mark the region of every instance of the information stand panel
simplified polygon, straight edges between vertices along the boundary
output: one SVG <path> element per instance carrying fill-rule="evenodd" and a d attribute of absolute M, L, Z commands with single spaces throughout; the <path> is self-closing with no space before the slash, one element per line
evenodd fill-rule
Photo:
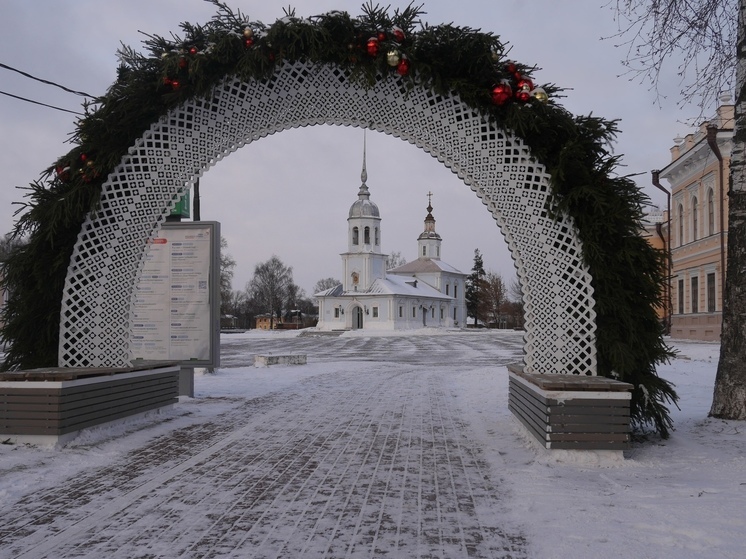
<path fill-rule="evenodd" d="M 132 313 L 133 321 L 131 349 L 133 361 L 141 360 L 179 362 L 182 367 L 219 367 L 219 354 L 220 294 L 219 289 L 220 223 L 201 222 L 166 222 L 160 230 L 158 236 L 149 242 L 144 265 L 135 294 Z"/>

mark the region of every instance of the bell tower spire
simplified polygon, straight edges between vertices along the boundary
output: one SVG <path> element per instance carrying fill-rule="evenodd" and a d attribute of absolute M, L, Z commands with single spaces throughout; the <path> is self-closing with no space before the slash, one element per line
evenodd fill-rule
<path fill-rule="evenodd" d="M 432 192 L 427 192 L 428 199 L 427 214 L 424 223 L 424 230 L 418 238 L 418 259 L 434 259 L 439 260 L 441 256 L 441 238 L 435 229 L 435 219 L 432 214 L 433 209 L 432 204 Z"/>
<path fill-rule="evenodd" d="M 366 183 L 368 179 L 366 160 L 367 152 L 366 136 L 364 134 L 364 144 L 361 177 L 361 183 L 358 193 L 358 198 L 350 208 L 348 218 L 348 251 L 342 254 L 344 266 L 344 278 L 343 283 L 345 291 L 366 291 L 376 279 L 384 277 L 386 256 L 381 251 L 381 219 L 378 206 L 370 200 L 370 192 Z"/>

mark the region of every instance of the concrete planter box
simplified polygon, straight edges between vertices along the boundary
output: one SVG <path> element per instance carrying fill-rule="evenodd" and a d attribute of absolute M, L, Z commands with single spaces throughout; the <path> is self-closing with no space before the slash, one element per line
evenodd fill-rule
<path fill-rule="evenodd" d="M 266 367 L 274 365 L 303 365 L 307 364 L 307 354 L 294 354 L 290 355 L 255 355 L 254 367 Z"/>
<path fill-rule="evenodd" d="M 30 442 L 42 444 L 52 444 L 73 439 L 81 429 L 99 425 L 173 404 L 178 401 L 178 392 L 180 367 L 176 365 L 154 366 L 145 364 L 139 367 L 117 369 L 107 368 L 54 368 L 5 373 L 0 373 L 0 439 L 18 442 Z"/>
<path fill-rule="evenodd" d="M 632 385 L 603 377 L 556 374 L 525 374 L 520 366 L 510 365 L 509 370 L 509 409 L 530 433 L 547 449 L 586 450 L 627 450 L 630 446 L 630 405 Z"/>

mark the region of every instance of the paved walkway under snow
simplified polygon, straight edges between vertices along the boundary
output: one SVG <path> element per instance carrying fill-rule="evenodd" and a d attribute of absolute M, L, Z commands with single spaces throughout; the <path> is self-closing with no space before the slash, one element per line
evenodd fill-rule
<path fill-rule="evenodd" d="M 465 354 L 474 359 L 474 344 L 482 344 L 479 334 L 401 338 L 296 338 L 282 342 L 282 349 L 309 353 L 309 360 L 367 359 L 370 365 L 318 375 L 261 398 L 242 401 L 220 415 L 169 431 L 110 463 L 68 480 L 64 487 L 36 490 L 10 506 L 0 503 L 0 558 L 161 558 L 432 557 L 526 557 L 523 534 L 500 521 L 502 481 L 494 478 L 449 389 L 448 378 Z M 224 344 L 224 367 L 249 366 L 253 353 L 272 351 L 275 340 L 257 340 L 258 347 L 246 348 L 246 340 Z M 510 337 L 503 346 L 485 345 L 482 358 L 497 365 L 516 359 L 521 350 L 520 338 Z"/>

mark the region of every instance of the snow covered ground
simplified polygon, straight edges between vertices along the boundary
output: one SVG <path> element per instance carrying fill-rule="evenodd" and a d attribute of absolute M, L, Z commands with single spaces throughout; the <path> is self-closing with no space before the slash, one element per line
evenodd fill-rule
<path fill-rule="evenodd" d="M 520 332 L 458 332 L 430 331 L 390 335 L 350 332 L 338 338 L 304 337 L 295 332 L 222 335 L 222 367 L 214 374 L 197 374 L 194 397 L 166 411 L 85 432 L 60 449 L 0 444 L 0 558 L 21 557 L 386 557 L 667 558 L 741 558 L 746 556 L 746 424 L 708 419 L 719 344 L 670 341 L 680 354 L 658 372 L 676 384 L 681 408 L 672 412 L 676 427 L 670 439 L 636 443 L 621 462 L 573 453 L 549 453 L 537 447 L 507 410 L 507 363 L 519 359 L 522 344 Z M 254 353 L 308 353 L 308 366 L 252 367 Z"/>

